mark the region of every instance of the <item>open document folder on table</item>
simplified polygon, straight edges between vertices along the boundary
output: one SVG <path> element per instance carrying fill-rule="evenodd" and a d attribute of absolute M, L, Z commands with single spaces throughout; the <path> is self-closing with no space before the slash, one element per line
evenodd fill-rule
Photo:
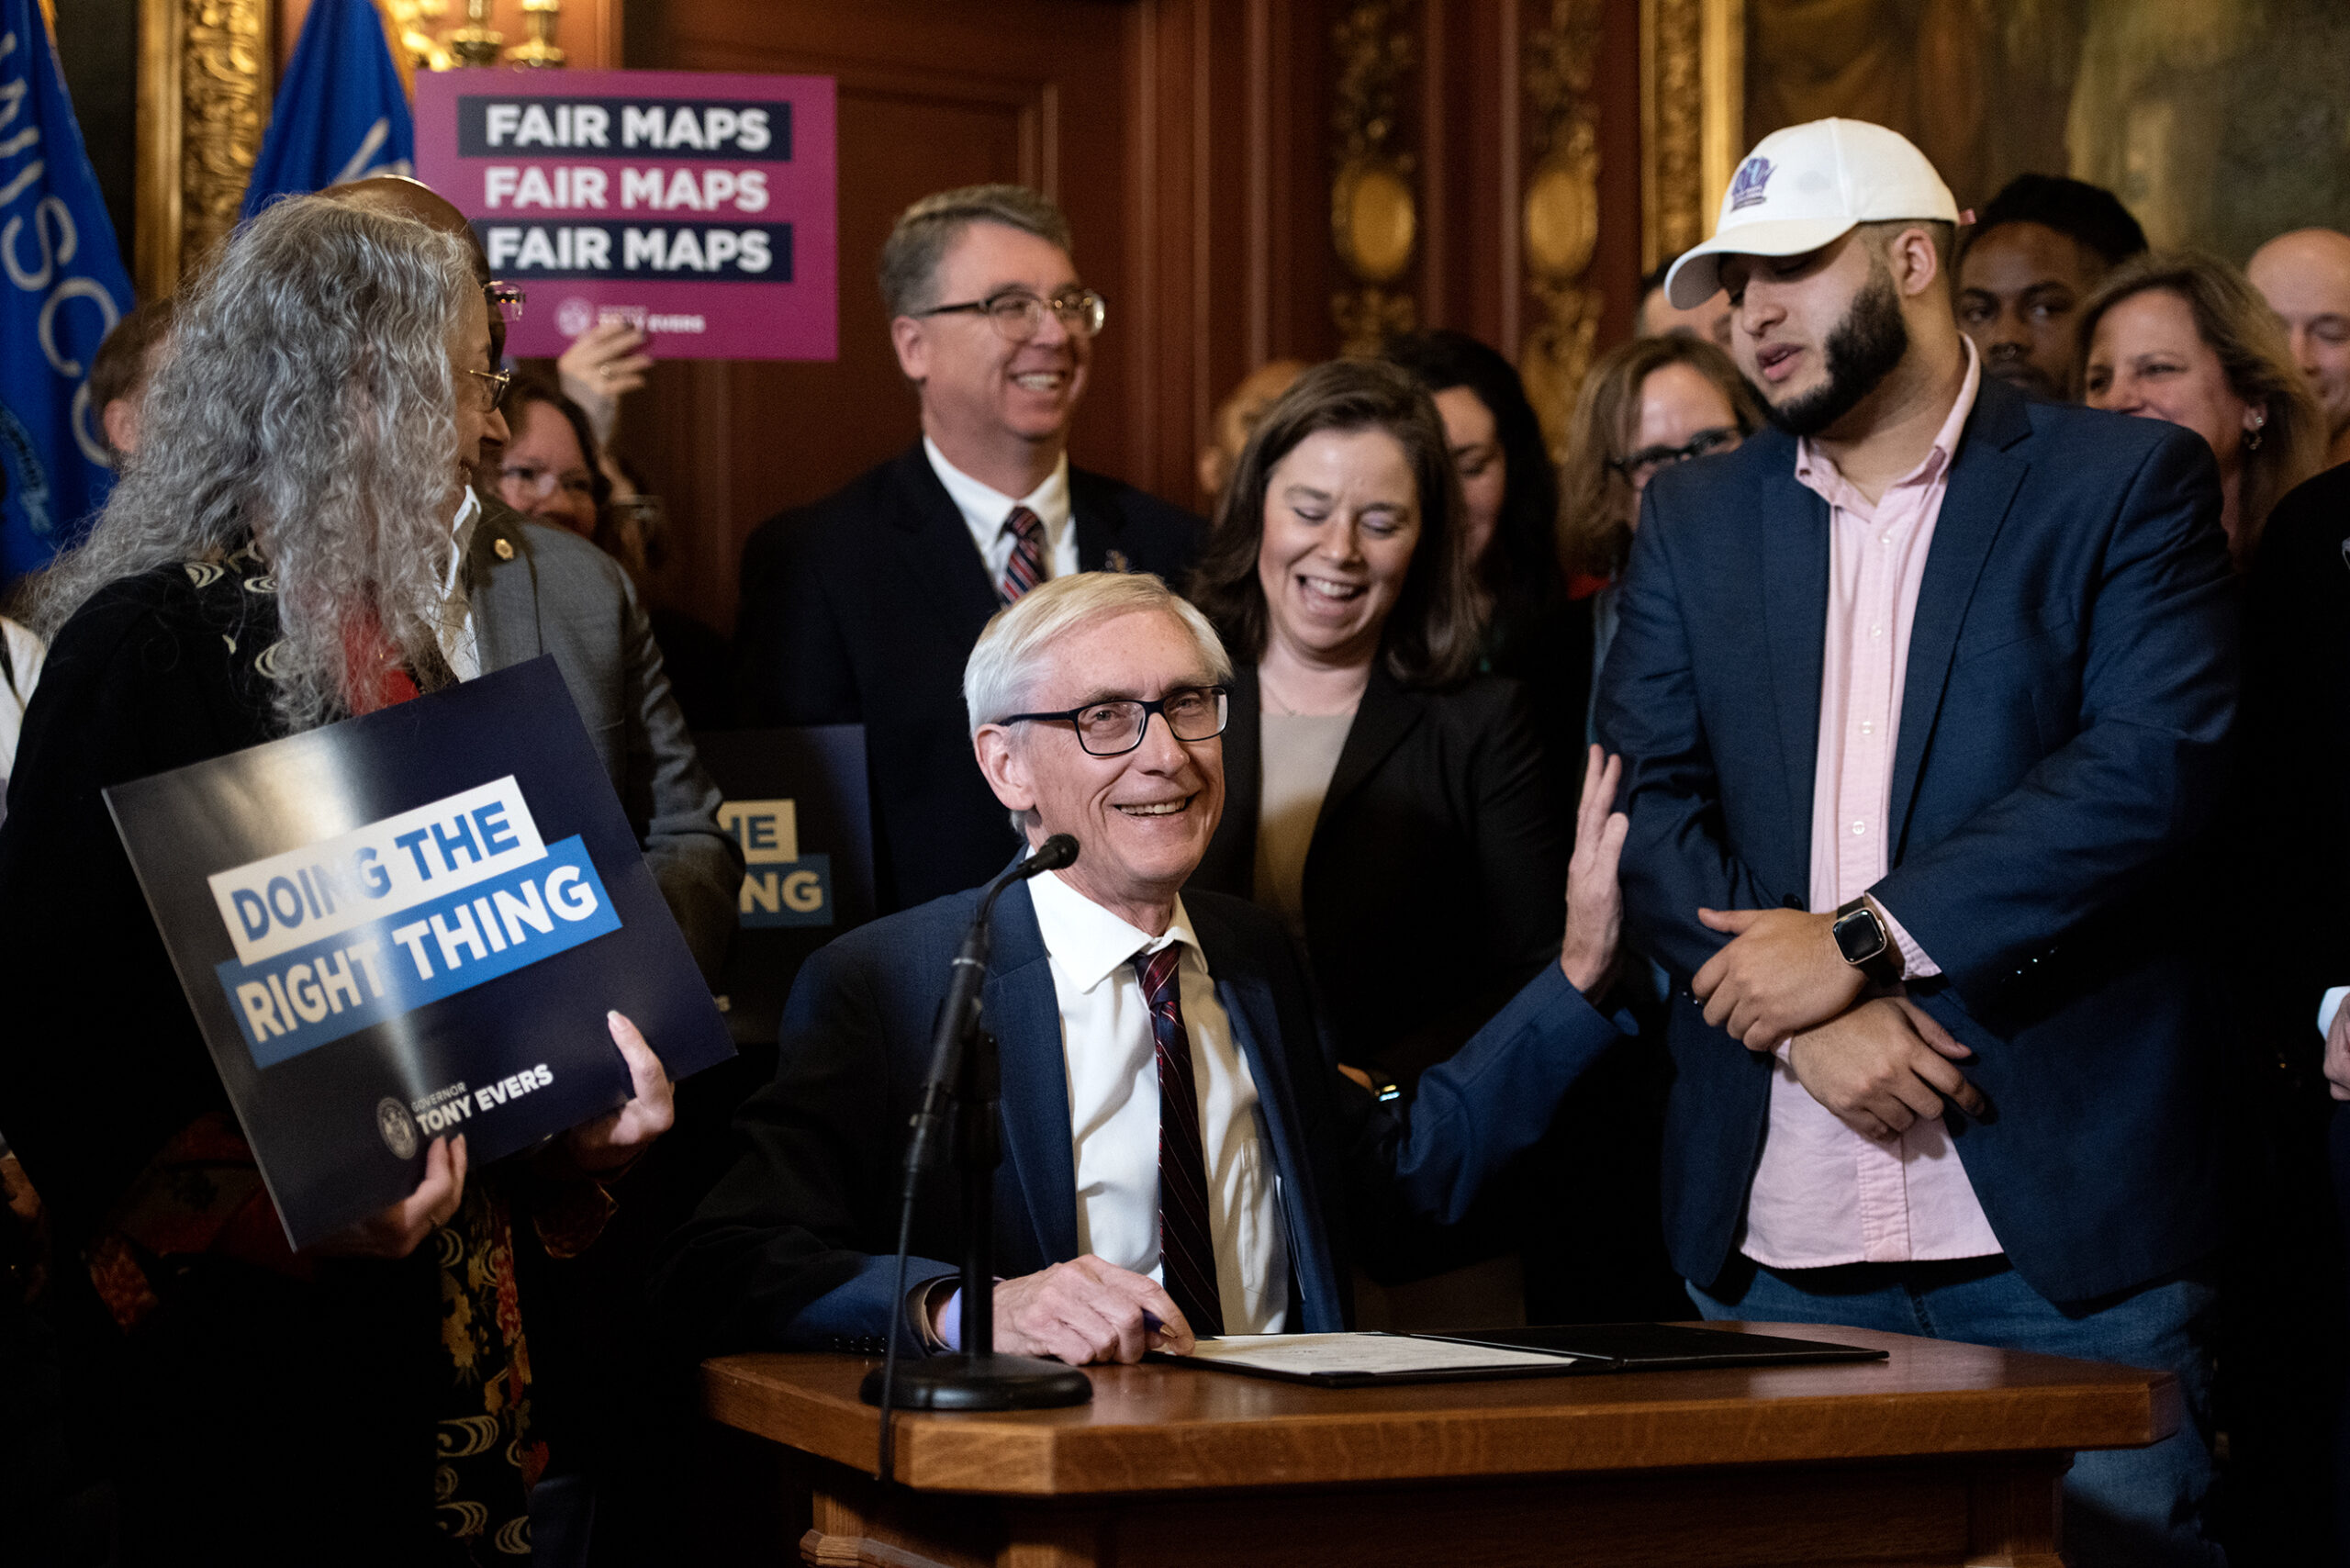
<path fill-rule="evenodd" d="M 1715 1366 L 1791 1364 L 1885 1359 L 1881 1350 L 1663 1324 L 1616 1324 L 1496 1329 L 1441 1335 L 1372 1332 L 1241 1336 L 1202 1339 L 1189 1357 L 1153 1357 L 1169 1362 L 1329 1387 L 1564 1375 Z"/>

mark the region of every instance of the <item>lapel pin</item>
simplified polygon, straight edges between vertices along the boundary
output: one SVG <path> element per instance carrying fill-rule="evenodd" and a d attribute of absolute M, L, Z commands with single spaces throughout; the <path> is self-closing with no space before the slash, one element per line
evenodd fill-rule
<path fill-rule="evenodd" d="M 1119 550 L 1113 549 L 1107 552 L 1105 562 L 1106 570 L 1116 573 L 1129 573 L 1133 569 L 1126 555 Z"/>
<path fill-rule="evenodd" d="M 493 547 L 496 554 L 501 561 L 509 561 L 514 558 L 515 551 L 511 540 L 501 537 L 495 540 Z"/>

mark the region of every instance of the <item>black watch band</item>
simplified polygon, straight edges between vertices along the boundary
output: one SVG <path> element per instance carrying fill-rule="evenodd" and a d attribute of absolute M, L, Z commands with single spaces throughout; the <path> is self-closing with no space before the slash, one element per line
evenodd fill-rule
<path fill-rule="evenodd" d="M 1832 930 L 1841 955 L 1873 985 L 1886 986 L 1900 982 L 1903 973 L 1903 961 L 1890 934 L 1865 896 L 1841 904 L 1836 912 Z"/>

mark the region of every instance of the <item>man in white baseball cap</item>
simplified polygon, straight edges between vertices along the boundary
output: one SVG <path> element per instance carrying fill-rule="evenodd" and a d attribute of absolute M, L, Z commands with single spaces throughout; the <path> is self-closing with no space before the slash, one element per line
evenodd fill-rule
<path fill-rule="evenodd" d="M 2141 1450 L 2083 1455 L 2066 1478 L 2065 1548 L 2081 1568 L 2219 1562 L 2199 1525 L 2210 1473 L 2206 1353 L 2215 1294 L 2217 1126 L 2204 1085 L 2225 1037 L 2210 902 L 2188 868 L 2224 797 L 2238 632 L 2210 448 L 2188 432 L 2026 398 L 1983 369 L 1952 313 L 1950 257 L 1959 215 L 1944 182 L 1906 140 L 1876 125 L 1828 119 L 1775 132 L 1753 150 L 1726 192 L 1716 234 L 1680 260 L 1667 284 L 1675 304 L 1728 291 L 1733 355 L 1776 425 L 1733 451 L 1672 466 L 1648 484 L 1597 706 L 1601 740 L 1626 757 L 1625 928 L 1695 1002 L 1672 1010 L 1666 1231 L 1675 1262 L 1708 1317 L 1852 1325 L 2170 1370 L 2188 1405 L 2178 1434 Z"/>
<path fill-rule="evenodd" d="M 1841 319 L 1820 319 L 1806 310 L 1759 344 L 1732 328 L 1733 350 L 1777 423 L 1799 435 L 1823 434 L 1899 368 L 1911 372 L 1886 401 L 1908 403 L 1917 417 L 1947 412 L 1967 366 L 1953 320 L 1945 332 L 1936 316 L 1949 316 L 1950 264 L 1960 214 L 1949 189 L 1921 152 L 1899 134 L 1868 122 L 1831 118 L 1788 128 L 1765 138 L 1740 165 L 1726 192 L 1714 235 L 1683 255 L 1666 280 L 1668 300 L 1692 307 L 1726 289 L 1735 309 L 1744 281 L 1760 269 L 1776 282 L 1843 271 L 1867 276 Z M 1915 460 L 1924 448 L 1916 439 L 1884 443 L 1883 461 Z M 1915 332 L 1904 316 L 1921 317 L 1922 352 L 1905 366 Z M 1856 230 L 1876 243 L 1854 243 Z"/>

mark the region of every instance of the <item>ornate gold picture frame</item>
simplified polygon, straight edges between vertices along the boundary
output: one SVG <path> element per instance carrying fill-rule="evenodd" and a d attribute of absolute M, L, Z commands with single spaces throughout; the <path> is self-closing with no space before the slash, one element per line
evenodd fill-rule
<path fill-rule="evenodd" d="M 140 298 L 158 298 L 173 292 L 185 271 L 232 227 L 260 147 L 272 92 L 271 12 L 267 0 L 140 0 L 134 256 L 135 283 Z"/>
<path fill-rule="evenodd" d="M 1641 0 L 1641 46 L 1642 271 L 1647 272 L 1711 234 L 1720 198 L 1744 150 L 1745 0 Z"/>

